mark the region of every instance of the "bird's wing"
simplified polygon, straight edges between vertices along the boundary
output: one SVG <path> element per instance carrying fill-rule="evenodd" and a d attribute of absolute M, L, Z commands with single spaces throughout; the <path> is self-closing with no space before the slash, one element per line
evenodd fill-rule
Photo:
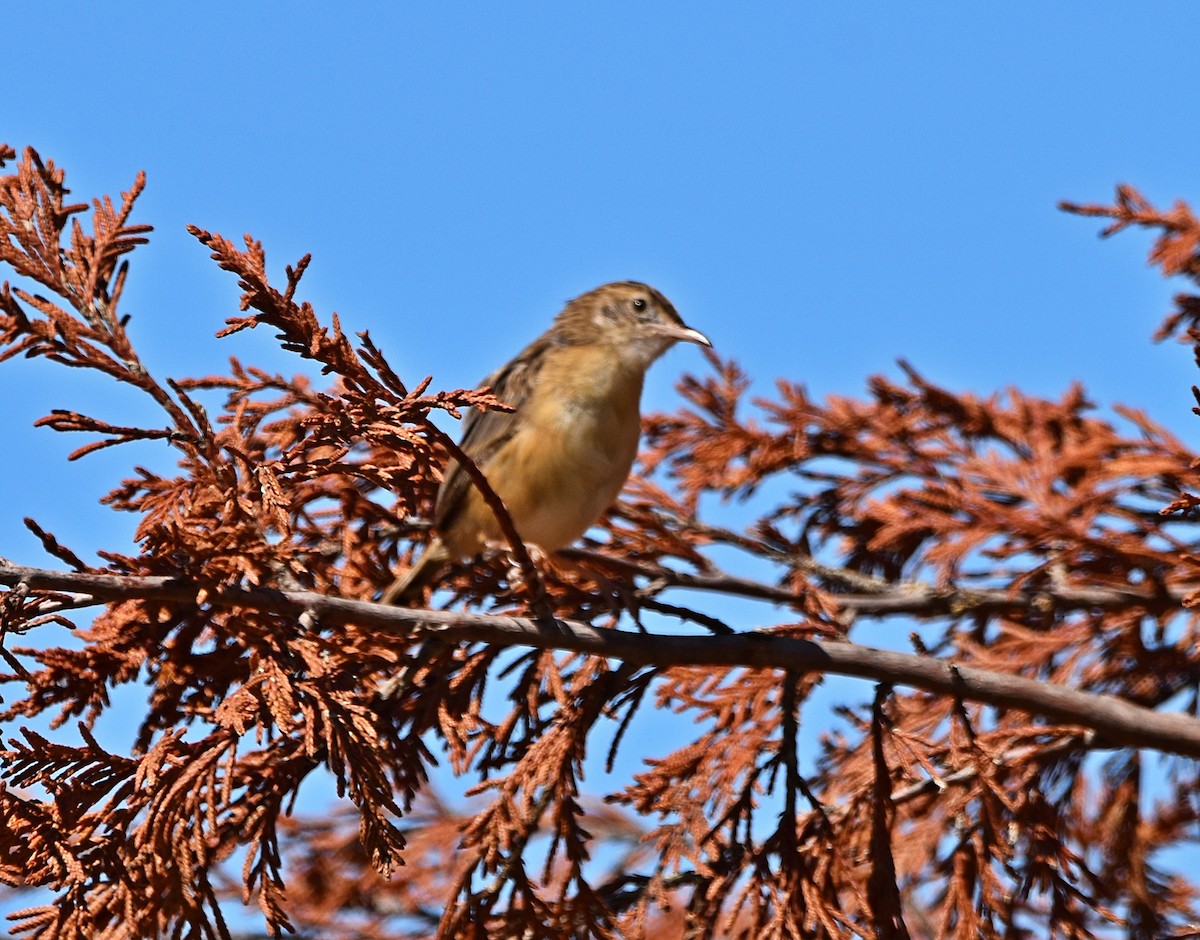
<path fill-rule="evenodd" d="M 512 437 L 518 425 L 521 409 L 528 399 L 550 344 L 544 336 L 536 340 L 507 364 L 484 379 L 482 385 L 490 386 L 498 399 L 514 408 L 515 412 L 485 411 L 472 410 L 464 420 L 460 447 L 485 474 L 490 460 Z M 472 485 L 470 477 L 455 460 L 451 460 L 438 493 L 434 521 L 439 528 L 444 528 L 460 508 Z"/>

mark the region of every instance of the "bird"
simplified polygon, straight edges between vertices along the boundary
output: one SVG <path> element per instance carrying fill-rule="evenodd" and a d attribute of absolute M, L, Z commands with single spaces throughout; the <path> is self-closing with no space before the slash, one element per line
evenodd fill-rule
<path fill-rule="evenodd" d="M 472 411 L 465 420 L 459 449 L 475 463 L 504 504 L 523 543 L 550 554 L 578 540 L 613 502 L 630 474 L 641 432 L 640 401 L 646 371 L 677 341 L 712 347 L 706 335 L 686 325 L 670 301 L 657 289 L 635 280 L 604 284 L 567 302 L 548 329 L 482 383 L 513 411 Z M 383 593 L 382 603 L 404 604 L 422 593 L 452 559 L 464 559 L 507 544 L 497 519 L 462 466 L 451 459 L 437 494 L 434 515 L 435 536 L 420 558 Z"/>

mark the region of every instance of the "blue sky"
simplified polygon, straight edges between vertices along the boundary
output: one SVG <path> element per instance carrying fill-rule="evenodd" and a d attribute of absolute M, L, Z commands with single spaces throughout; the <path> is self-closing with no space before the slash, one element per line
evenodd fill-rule
<path fill-rule="evenodd" d="M 230 354 L 288 371 L 298 367 L 262 333 L 219 342 L 211 337 L 236 306 L 236 285 L 183 229 L 190 222 L 237 239 L 245 231 L 262 240 L 275 271 L 311 251 L 305 296 L 355 330 L 368 328 L 406 377 L 433 373 L 436 386 L 472 385 L 541 330 L 565 299 L 610 279 L 651 281 L 767 390 L 778 375 L 805 382 L 817 393 L 859 394 L 867 377 L 906 357 L 935 381 L 983 392 L 1009 385 L 1052 396 L 1080 378 L 1101 405 L 1125 400 L 1189 435 L 1193 366 L 1186 351 L 1148 341 L 1175 288 L 1145 268 L 1146 236 L 1097 241 L 1097 224 L 1057 212 L 1057 199 L 1105 200 L 1120 180 L 1138 184 L 1153 200 L 1200 199 L 1194 160 L 1200 133 L 1180 89 L 1200 10 L 1188 4 L 1013 4 L 967 7 L 950 4 L 606 4 L 602 11 L 548 3 L 438 10 L 414 5 L 89 5 L 64 3 L 8 14 L 39 40 L 9 45 L 10 76 L 26 75 L 29 87 L 6 98 L 0 136 L 63 163 L 76 196 L 119 192 L 142 167 L 150 180 L 138 216 L 156 227 L 152 244 L 136 253 L 125 305 L 144 356 L 158 376 L 219 372 Z M 28 511 L 84 549 L 130 524 L 86 509 L 132 458 L 119 451 L 67 468 L 57 458 L 77 444 L 28 427 L 47 407 L 111 407 L 113 419 L 137 417 L 141 402 L 97 379 L 22 362 L 0 369 L 10 443 L 0 457 L 0 477 L 11 496 L 0 511 L 0 554 L 30 559 L 36 547 L 18 526 Z M 673 407 L 675 377 L 701 360 L 692 347 L 675 350 L 651 373 L 646 405 Z"/>
<path fill-rule="evenodd" d="M 405 378 L 434 374 L 435 388 L 472 385 L 543 329 L 564 300 L 605 281 L 635 277 L 658 286 L 723 355 L 737 358 L 766 392 L 776 376 L 803 381 L 816 393 L 860 394 L 867 378 L 905 357 L 935 382 L 985 393 L 1009 385 L 1052 396 L 1080 378 L 1103 408 L 1118 401 L 1143 408 L 1192 442 L 1200 438 L 1188 387 L 1198 378 L 1188 350 L 1148 340 L 1176 289 L 1145 267 L 1146 235 L 1097 241 L 1098 224 L 1056 211 L 1056 200 L 1103 201 L 1125 180 L 1164 205 L 1179 196 L 1200 205 L 1200 130 L 1190 85 L 1200 10 L 1194 3 L 819 4 L 613 3 L 603 4 L 152 4 L 31 4 L 5 12 L 7 84 L 0 139 L 65 164 L 76 197 L 118 193 L 144 168 L 149 182 L 136 219 L 156 226 L 151 245 L 135 253 L 124 306 L 148 366 L 159 377 L 221 372 L 229 354 L 276 370 L 299 370 L 263 330 L 218 342 L 211 337 L 236 310 L 237 285 L 184 230 L 185 224 L 262 239 L 276 275 L 306 251 L 315 257 L 301 290 L 324 317 L 336 310 L 349 330 L 368 329 Z M 0 556 L 37 564 L 45 558 L 19 521 L 30 514 L 79 551 L 126 550 L 133 523 L 95 505 L 132 462 L 167 461 L 165 449 L 112 450 L 69 466 L 61 458 L 80 443 L 29 426 L 53 406 L 89 410 L 119 424 L 152 414 L 131 393 L 44 362 L 0 364 L 6 446 L 0 452 Z M 650 375 L 647 408 L 674 407 L 673 380 L 702 361 L 691 346 L 672 351 Z"/>

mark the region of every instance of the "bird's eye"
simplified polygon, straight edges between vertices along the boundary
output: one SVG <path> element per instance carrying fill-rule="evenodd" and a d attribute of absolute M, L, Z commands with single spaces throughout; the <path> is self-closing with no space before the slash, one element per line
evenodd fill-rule
<path fill-rule="evenodd" d="M 646 301 L 641 297 L 633 299 L 632 304 L 633 308 L 638 311 L 643 311 L 646 307 Z"/>

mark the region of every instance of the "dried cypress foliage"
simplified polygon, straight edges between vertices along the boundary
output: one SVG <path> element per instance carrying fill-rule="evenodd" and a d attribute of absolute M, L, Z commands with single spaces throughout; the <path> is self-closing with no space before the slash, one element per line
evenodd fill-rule
<path fill-rule="evenodd" d="M 33 152 L 0 148 L 0 261 L 34 289 L 0 287 L 0 360 L 23 354 L 98 372 L 143 392 L 162 415 L 155 427 L 124 427 L 79 412 L 53 411 L 40 423 L 86 436 L 73 458 L 126 441 L 165 440 L 178 458 L 173 474 L 137 467 L 104 500 L 139 519 L 136 555 L 107 553 L 93 566 L 29 520 L 55 564 L 40 568 L 0 560 L 1 881 L 13 889 L 40 887 L 49 902 L 13 914 L 13 929 L 26 938 L 247 936 L 228 920 L 242 902 L 258 905 L 262 935 L 292 930 L 309 937 L 1163 937 L 1196 935 L 1199 884 L 1169 865 L 1197 841 L 1200 673 L 1193 524 L 1196 455 L 1141 413 L 1098 418 L 1079 387 L 1053 402 L 1011 391 L 986 398 L 939 388 L 905 365 L 906 382 L 872 379 L 865 397 L 812 401 L 801 386 L 780 381 L 773 398 L 747 401 L 747 378 L 728 360 L 681 384 L 685 407 L 650 419 L 642 468 L 592 544 L 549 559 L 532 559 L 519 547 L 452 567 L 434 608 L 396 609 L 370 603 L 419 543 L 449 439 L 428 420 L 432 412 L 504 407 L 489 391 L 410 389 L 364 333 L 356 344 L 297 297 L 306 258 L 271 287 L 261 244 L 192 231 L 242 288 L 242 310 L 221 335 L 263 325 L 329 377 L 326 388 L 233 362 L 227 375 L 159 381 L 131 344 L 119 307 L 130 255 L 150 231 L 130 220 L 143 178 L 117 203 L 69 204 L 62 171 Z M 1125 187 L 1113 206 L 1067 208 L 1160 232 L 1152 257 L 1166 272 L 1200 280 L 1200 224 L 1183 205 L 1163 214 Z M 813 755 L 798 744 L 801 722 L 823 718 L 810 697 L 825 673 L 871 679 Z M 119 685 L 146 690 L 132 748 L 113 754 L 97 734 Z M 642 770 L 605 793 L 582 786 L 588 749 L 649 753 Z M 299 787 L 312 776 L 334 780 L 341 803 L 317 820 L 290 813 Z M 435 758 L 476 784 L 466 805 L 444 804 L 426 781 Z M 855 642 L 864 617 L 911 632 L 909 653 L 883 651 Z M 1185 295 L 1160 331 L 1200 344 L 1200 297 Z M 723 621 L 711 597 L 759 599 L 767 626 Z M 678 725 L 675 750 L 631 740 L 649 710 Z M 714 499 L 744 501 L 745 523 L 735 529 L 704 519 Z M 25 727 L 34 718 L 53 728 L 80 732 L 58 740 Z M 55 647 L 51 623 L 76 630 L 74 647 Z"/>

